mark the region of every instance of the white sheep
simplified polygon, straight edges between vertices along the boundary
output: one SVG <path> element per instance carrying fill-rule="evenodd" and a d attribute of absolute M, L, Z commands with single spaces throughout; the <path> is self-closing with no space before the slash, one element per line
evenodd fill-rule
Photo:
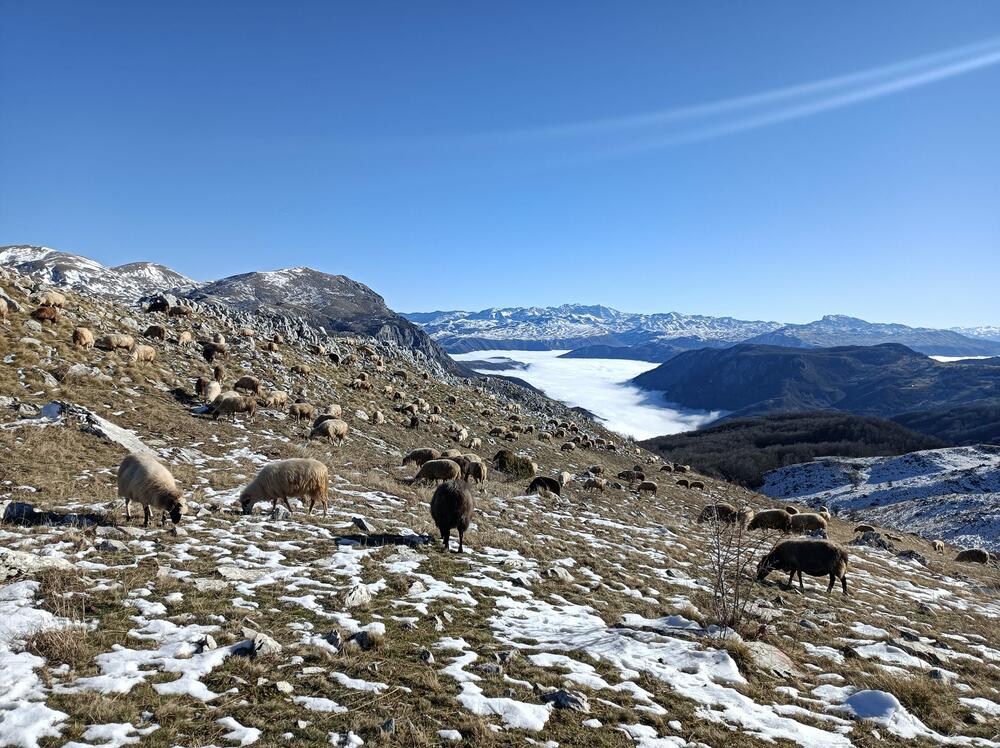
<path fill-rule="evenodd" d="M 349 430 L 348 424 L 342 420 L 335 418 L 330 418 L 319 423 L 311 431 L 309 439 L 320 438 L 328 438 L 331 442 L 335 440 L 341 445 L 346 438 Z"/>
<path fill-rule="evenodd" d="M 254 479 L 240 494 L 240 502 L 243 515 L 250 514 L 255 503 L 259 501 L 271 501 L 273 509 L 280 499 L 290 511 L 288 497 L 309 498 L 308 512 L 310 515 L 316 502 L 321 501 L 323 505 L 323 515 L 327 513 L 328 480 L 329 475 L 327 466 L 318 460 L 307 458 L 293 458 L 270 463 L 262 467 Z"/>
<path fill-rule="evenodd" d="M 118 496 L 124 499 L 126 519 L 131 519 L 130 501 L 135 501 L 143 505 L 144 519 L 143 527 L 147 527 L 150 519 L 150 508 L 168 513 L 173 523 L 177 524 L 187 511 L 186 501 L 181 494 L 170 471 L 151 455 L 143 453 L 134 453 L 127 456 L 120 465 L 117 472 L 117 486 Z"/>

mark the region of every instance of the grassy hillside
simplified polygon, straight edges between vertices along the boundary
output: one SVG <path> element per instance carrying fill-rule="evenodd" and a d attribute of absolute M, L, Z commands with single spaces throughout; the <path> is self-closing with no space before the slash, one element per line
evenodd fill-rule
<path fill-rule="evenodd" d="M 777 503 L 732 484 L 701 475 L 704 491 L 680 487 L 658 458 L 530 391 L 503 381 L 461 380 L 392 343 L 348 336 L 324 341 L 344 357 L 338 362 L 295 336 L 267 351 L 270 331 L 251 316 L 233 321 L 199 310 L 189 321 L 71 296 L 57 324 L 35 327 L 21 286 L 0 272 L 0 288 L 25 306 L 0 327 L 0 510 L 7 517 L 0 538 L 0 744 L 260 745 L 561 746 L 906 746 L 938 743 L 942 735 L 989 740 L 996 728 L 981 717 L 997 699 L 1000 606 L 995 568 L 954 562 L 955 549 L 935 557 L 928 540 L 900 533 L 897 548 L 926 555 L 926 566 L 873 547 L 850 547 L 850 595 L 824 595 L 825 580 L 806 577 L 804 593 L 779 588 L 779 573 L 756 585 L 749 573 L 729 570 L 755 602 L 736 635 L 720 636 L 714 590 L 719 529 L 695 519 L 716 500 L 768 509 Z M 473 486 L 475 511 L 462 554 L 442 552 L 427 508 L 435 487 L 416 483 L 401 456 L 418 445 L 462 449 L 486 460 L 505 447 L 532 459 L 546 476 L 570 475 L 560 495 L 526 495 L 527 480 L 492 469 L 485 484 Z M 254 417 L 214 421 L 201 412 L 192 381 L 210 372 L 198 346 L 176 343 L 181 331 L 227 336 L 226 384 L 247 373 L 320 407 L 339 403 L 351 430 L 344 445 L 308 439 L 309 424 L 265 406 Z M 174 472 L 190 508 L 178 527 L 124 519 L 114 480 L 125 449 L 95 432 L 97 420 L 37 410 L 53 400 L 75 404 L 132 433 Z M 309 516 L 294 498 L 291 513 L 241 515 L 237 497 L 263 463 L 304 455 L 323 461 L 330 469 L 330 510 Z M 169 329 L 153 363 L 134 363 L 124 354 L 72 346 L 73 327 L 83 324 L 99 333 L 140 331 L 153 322 Z M 852 704 L 874 688 L 898 699 L 897 724 L 851 720 Z M 613 477 L 638 463 L 659 485 L 655 495 Z M 853 525 L 833 517 L 828 534 L 839 545 L 851 539 Z M 612 479 L 605 491 L 583 487 L 594 468 Z M 31 524 L 18 501 L 45 512 L 46 523 Z M 941 661 L 956 680 L 928 678 L 925 672 Z M 758 535 L 746 554 L 765 552 L 776 538 Z M 423 400 L 416 425 L 396 408 Z M 37 567 L 5 578 L 14 558 Z M 364 374 L 372 389 L 351 386 Z M 457 445 L 456 425 L 469 432 Z"/>
<path fill-rule="evenodd" d="M 676 435 L 658 437 L 641 442 L 642 446 L 670 461 L 690 464 L 706 474 L 754 488 L 760 486 L 763 474 L 776 468 L 809 461 L 816 456 L 834 455 L 852 457 L 896 455 L 918 450 L 948 446 L 943 441 L 911 430 L 891 421 L 833 412 L 792 413 L 730 420 L 699 430 Z"/>

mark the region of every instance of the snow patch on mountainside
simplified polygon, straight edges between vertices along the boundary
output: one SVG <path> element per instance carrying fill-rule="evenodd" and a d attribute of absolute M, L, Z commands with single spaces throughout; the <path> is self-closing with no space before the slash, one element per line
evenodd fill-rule
<path fill-rule="evenodd" d="M 853 458 L 827 457 L 778 469 L 765 474 L 760 493 L 779 499 L 794 500 L 812 507 L 827 505 L 837 515 L 917 533 L 929 538 L 941 538 L 965 547 L 983 547 L 1000 551 L 1000 447 L 982 445 L 921 451 L 894 457 Z"/>
<path fill-rule="evenodd" d="M 188 291 L 198 286 L 197 282 L 163 265 L 147 262 L 136 262 L 110 268 L 89 258 L 44 247 L 26 245 L 0 246 L 0 265 L 13 268 L 43 284 L 106 297 L 121 301 L 131 302 L 143 296 L 170 291 Z"/>

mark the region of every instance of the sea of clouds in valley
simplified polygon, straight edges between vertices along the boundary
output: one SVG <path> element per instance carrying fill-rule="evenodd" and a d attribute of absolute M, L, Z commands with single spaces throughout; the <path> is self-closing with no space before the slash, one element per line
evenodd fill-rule
<path fill-rule="evenodd" d="M 656 367 L 658 363 L 613 359 L 562 359 L 558 357 L 566 351 L 489 350 L 452 355 L 454 359 L 464 362 L 513 360 L 525 364 L 527 368 L 491 369 L 483 372 L 518 377 L 543 391 L 549 396 L 574 406 L 582 407 L 600 417 L 610 429 L 640 439 L 692 430 L 718 418 L 722 414 L 685 410 L 672 406 L 655 393 L 646 392 L 628 383 L 635 376 Z"/>

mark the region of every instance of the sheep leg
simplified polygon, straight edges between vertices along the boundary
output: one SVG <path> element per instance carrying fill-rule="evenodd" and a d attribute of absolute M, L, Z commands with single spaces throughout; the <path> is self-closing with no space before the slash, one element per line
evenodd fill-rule
<path fill-rule="evenodd" d="M 151 514 L 150 510 L 148 505 L 144 505 L 143 508 L 144 516 L 144 520 L 143 527 L 148 527 Z"/>
<path fill-rule="evenodd" d="M 790 590 L 794 588 L 795 571 L 793 570 L 790 575 L 790 577 L 788 583 L 788 587 Z"/>
<path fill-rule="evenodd" d="M 797 575 L 798 573 L 798 577 L 800 589 L 801 592 L 804 592 L 804 587 L 802 574 L 801 570 L 798 570 Z"/>
<path fill-rule="evenodd" d="M 464 531 L 458 529 L 459 540 L 458 553 L 462 553 L 464 550 Z"/>
<path fill-rule="evenodd" d="M 311 515 L 312 512 L 314 507 L 315 502 L 314 498 L 310 497 L 309 501 L 309 505 L 307 513 L 307 515 Z"/>
<path fill-rule="evenodd" d="M 844 595 L 848 595 L 848 588 L 846 574 L 841 577 L 842 590 Z"/>
<path fill-rule="evenodd" d="M 286 507 L 289 511 L 290 512 L 292 511 L 288 500 L 288 497 L 282 497 L 282 501 Z"/>
<path fill-rule="evenodd" d="M 450 550 L 450 541 L 449 543 L 450 535 L 450 529 L 440 529 L 442 540 L 443 546 L 446 551 Z"/>
<path fill-rule="evenodd" d="M 831 572 L 829 576 L 829 583 L 826 591 L 828 595 L 831 592 L 834 585 L 836 579 L 836 575 Z"/>
<path fill-rule="evenodd" d="M 131 520 L 130 505 L 130 498 L 126 496 L 124 499 L 124 515 L 127 520 Z"/>

